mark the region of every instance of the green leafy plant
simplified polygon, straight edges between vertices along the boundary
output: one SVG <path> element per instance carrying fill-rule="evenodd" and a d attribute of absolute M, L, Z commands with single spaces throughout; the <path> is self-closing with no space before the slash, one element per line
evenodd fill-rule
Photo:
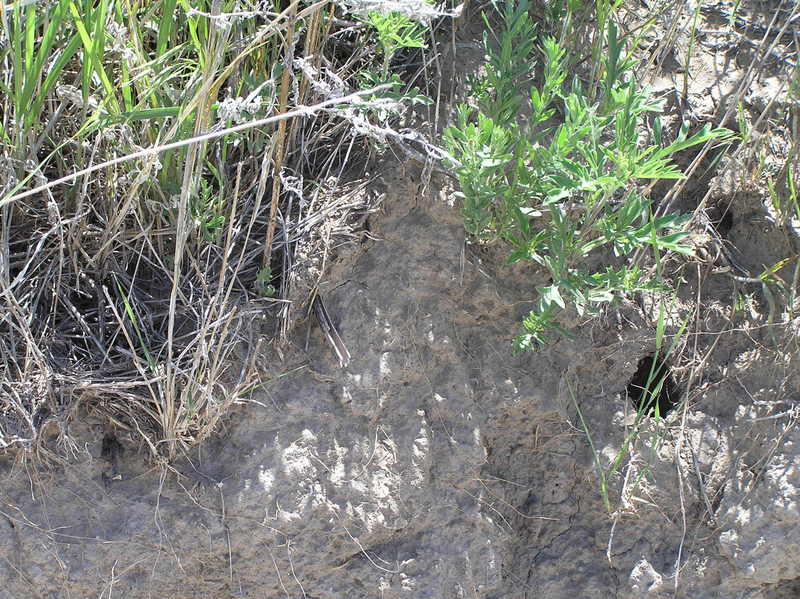
<path fill-rule="evenodd" d="M 272 271 L 270 267 L 267 266 L 260 269 L 256 277 L 256 292 L 263 297 L 272 297 L 275 295 L 276 291 L 275 287 L 271 284 L 272 276 Z"/>
<path fill-rule="evenodd" d="M 399 50 L 407 48 L 422 48 L 426 47 L 424 40 L 424 28 L 404 14 L 399 12 L 370 12 L 365 21 L 375 29 L 377 40 L 383 54 L 383 60 L 381 72 L 383 79 L 387 79 L 389 75 L 389 67 L 392 59 Z"/>
<path fill-rule="evenodd" d="M 532 73 L 530 66 L 535 50 L 536 30 L 529 16 L 527 0 L 518 3 L 506 2 L 504 14 L 504 21 L 506 28 L 498 39 L 492 41 L 488 32 L 492 30 L 492 26 L 484 13 L 484 20 L 487 31 L 483 36 L 484 46 L 487 50 L 487 67 L 483 76 L 470 78 L 470 86 L 482 114 L 496 122 L 509 123 L 515 119 L 525 100 L 524 96 L 521 92 L 529 83 Z"/>
<path fill-rule="evenodd" d="M 396 73 L 390 73 L 390 64 L 397 52 L 403 49 L 420 48 L 427 47 L 424 39 L 425 29 L 401 12 L 370 12 L 364 21 L 373 28 L 383 57 L 380 71 L 364 70 L 357 74 L 361 88 L 366 89 L 387 83 L 393 85 L 380 94 L 381 98 L 392 100 L 398 106 L 402 103 L 409 105 L 428 105 L 433 101 L 416 87 L 408 87 Z M 389 109 L 371 109 L 367 112 L 377 112 L 378 119 L 383 122 L 395 113 Z"/>
<path fill-rule="evenodd" d="M 459 105 L 456 124 L 445 131 L 445 141 L 460 183 L 465 229 L 480 242 L 504 241 L 511 245 L 510 262 L 530 259 L 548 270 L 552 283 L 537 288 L 538 302 L 523 322 L 523 332 L 515 339 L 515 351 L 529 350 L 548 341 L 547 332 L 568 333 L 559 323 L 561 313 L 571 307 L 580 316 L 595 316 L 603 306 L 642 291 L 666 289 L 665 283 L 632 261 L 633 254 L 644 249 L 693 253 L 685 226 L 690 217 L 676 214 L 655 215 L 651 201 L 637 184 L 642 180 L 679 179 L 684 176 L 670 158 L 677 152 L 712 140 L 723 141 L 731 132 L 706 126 L 692 135 L 684 124 L 674 141 L 665 144 L 660 121 L 655 117 L 650 134 L 645 135 L 648 115 L 662 112 L 662 102 L 651 99 L 646 89 L 640 89 L 632 75 L 636 62 L 625 56 L 613 21 L 608 21 L 607 54 L 603 60 L 598 97 L 594 103 L 576 77 L 568 92 L 563 89 L 567 77 L 566 52 L 554 39 L 544 38 L 539 46 L 543 57 L 543 84 L 532 87 L 526 97 L 520 88 L 533 68 L 530 41 L 533 31 L 527 12 L 527 1 L 506 3 L 504 27 L 497 45 L 486 43 L 487 73 L 474 87 L 477 106 Z M 602 250 L 613 250 L 613 264 L 596 273 L 581 266 Z M 523 105 L 530 111 L 526 119 L 520 117 Z M 561 125 L 547 126 L 557 114 Z"/>
<path fill-rule="evenodd" d="M 190 206 L 191 215 L 196 228 L 201 238 L 208 242 L 216 241 L 222 228 L 225 223 L 225 217 L 222 213 L 222 203 L 220 199 L 220 194 L 216 193 L 211 185 L 205 179 L 201 179 L 199 193 L 191 199 Z"/>

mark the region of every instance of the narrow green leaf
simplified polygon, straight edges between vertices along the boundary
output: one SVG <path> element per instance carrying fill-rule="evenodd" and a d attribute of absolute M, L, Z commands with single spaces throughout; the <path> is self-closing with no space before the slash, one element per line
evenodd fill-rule
<path fill-rule="evenodd" d="M 104 104 L 109 104 L 115 112 L 119 112 L 119 107 L 114 88 L 102 64 L 104 52 L 103 37 L 93 40 L 82 17 L 77 7 L 74 2 L 70 2 L 69 6 L 77 29 L 84 47 L 86 59 L 100 80 L 105 92 L 105 97 Z M 95 10 L 102 11 L 102 6 Z"/>

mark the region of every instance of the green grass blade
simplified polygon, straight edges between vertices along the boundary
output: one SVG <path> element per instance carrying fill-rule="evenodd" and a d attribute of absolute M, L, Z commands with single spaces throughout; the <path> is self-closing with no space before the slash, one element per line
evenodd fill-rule
<path fill-rule="evenodd" d="M 21 33 L 22 29 L 22 20 L 19 5 L 15 4 L 13 10 L 12 18 L 13 26 L 13 34 L 10 33 L 11 41 L 11 47 L 14 88 L 14 102 L 15 110 L 18 112 L 21 106 L 25 106 L 24 95 L 25 79 L 23 75 L 26 71 L 23 66 L 23 42 Z M 16 124 L 18 130 L 21 125 L 21 120 L 17 114 Z"/>
<path fill-rule="evenodd" d="M 14 68 L 15 108 L 18 113 L 18 122 L 22 130 L 31 130 L 35 121 L 39 119 L 41 107 L 53 83 L 60 75 L 66 60 L 61 60 L 65 52 L 71 57 L 72 53 L 64 50 L 55 63 L 49 70 L 44 84 L 40 84 L 47 60 L 51 58 L 57 47 L 58 33 L 64 29 L 64 11 L 67 3 L 63 0 L 52 8 L 47 24 L 36 49 L 34 43 L 38 25 L 33 5 L 28 6 L 25 19 L 25 52 L 24 67 L 20 53 L 22 49 L 18 37 L 14 46 L 13 70 Z M 21 31 L 21 23 L 15 20 L 15 30 Z M 15 9 L 16 18 L 20 16 Z M 46 85 L 49 78 L 50 84 Z"/>
<path fill-rule="evenodd" d="M 26 7 L 25 18 L 26 39 L 25 40 L 25 69 L 26 73 L 30 73 L 33 65 L 34 55 L 34 46 L 37 28 L 36 7 L 35 3 Z"/>
<path fill-rule="evenodd" d="M 176 105 L 171 107 L 165 107 L 150 109 L 143 109 L 127 111 L 113 115 L 100 115 L 97 120 L 99 125 L 103 127 L 121 123 L 128 123 L 149 120 L 161 119 L 179 116 L 181 108 Z"/>
<path fill-rule="evenodd" d="M 154 374 L 157 373 L 157 364 L 150 351 L 144 339 L 139 326 L 137 317 L 128 299 L 128 296 L 120 283 L 115 277 L 116 284 L 124 305 L 125 311 L 137 335 L 139 342 L 148 364 L 151 370 Z"/>
<path fill-rule="evenodd" d="M 38 118 L 43 104 L 48 94 L 57 81 L 61 76 L 64 69 L 81 45 L 81 41 L 77 33 L 61 52 L 56 60 L 53 64 L 40 88 L 39 94 L 30 105 L 31 109 L 26 116 L 26 125 L 31 127 L 34 120 Z"/>
<path fill-rule="evenodd" d="M 86 47 L 85 39 L 88 39 L 88 31 L 86 36 L 81 35 L 84 45 L 83 59 L 81 75 L 81 84 L 82 96 L 85 104 L 91 93 L 91 87 L 92 77 L 94 70 L 94 56 L 92 51 Z M 87 19 L 91 18 L 92 12 L 92 4 L 93 0 L 83 0 L 83 5 L 82 10 Z M 78 30 L 80 34 L 81 26 L 78 25 Z"/>
<path fill-rule="evenodd" d="M 601 498 L 608 513 L 612 512 L 608 490 L 607 474 L 600 460 L 600 453 L 595 446 L 588 426 L 583 416 L 577 401 L 572 385 L 568 384 L 567 386 L 572 400 L 575 407 L 583 429 L 592 452 L 594 462 L 599 481 Z"/>
<path fill-rule="evenodd" d="M 69 6 L 77 29 L 84 47 L 87 64 L 92 66 L 86 68 L 86 71 L 93 70 L 100 80 L 106 94 L 106 98 L 103 104 L 109 104 L 114 112 L 119 112 L 119 105 L 116 97 L 115 90 L 103 66 L 102 61 L 104 53 L 104 44 L 100 42 L 104 37 L 104 32 L 99 38 L 93 39 L 77 7 L 74 2 L 70 2 Z M 104 12 L 100 7 L 97 11 Z"/>
<path fill-rule="evenodd" d="M 92 33 L 94 55 L 94 59 L 98 66 L 102 67 L 105 48 L 106 22 L 108 10 L 108 0 L 100 0 L 99 6 L 92 12 L 92 18 L 94 21 L 94 29 Z M 109 87 L 112 93 L 114 90 L 109 80 Z"/>
<path fill-rule="evenodd" d="M 177 0 L 163 0 L 161 7 L 161 20 L 159 26 L 156 48 L 156 56 L 162 56 L 166 51 L 168 45 L 172 42 L 173 28 L 175 21 L 173 17 L 175 10 Z"/>

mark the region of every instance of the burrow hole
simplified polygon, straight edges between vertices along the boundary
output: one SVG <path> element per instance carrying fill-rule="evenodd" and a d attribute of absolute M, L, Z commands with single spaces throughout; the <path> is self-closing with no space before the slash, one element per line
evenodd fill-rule
<path fill-rule="evenodd" d="M 734 224 L 734 219 L 732 209 L 731 211 L 730 207 L 724 211 L 722 215 L 718 221 L 716 227 L 718 232 L 723 239 L 728 239 L 729 234 Z"/>
<path fill-rule="evenodd" d="M 733 211 L 731 205 L 720 205 L 710 206 L 707 211 L 707 215 L 720 237 L 725 240 L 729 240 L 729 235 L 735 223 Z"/>
<path fill-rule="evenodd" d="M 650 355 L 640 359 L 635 373 L 627 386 L 627 395 L 637 412 L 642 412 L 648 416 L 657 415 L 664 418 L 680 401 L 680 393 L 673 377 L 670 373 L 668 364 L 656 355 Z"/>

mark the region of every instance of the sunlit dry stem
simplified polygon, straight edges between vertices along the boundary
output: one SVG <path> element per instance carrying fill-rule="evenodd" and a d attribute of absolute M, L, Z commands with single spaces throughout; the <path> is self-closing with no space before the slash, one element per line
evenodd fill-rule
<path fill-rule="evenodd" d="M 281 183 L 280 176 L 285 151 L 286 121 L 282 120 L 278 123 L 277 139 L 274 165 L 272 194 L 266 241 L 264 251 L 263 264 L 265 268 L 270 266 L 272 245 L 276 224 Z M 291 12 L 285 42 L 285 62 L 281 78 L 281 84 L 279 102 L 279 112 L 282 113 L 286 111 L 291 80 L 290 76 L 292 64 L 292 58 L 294 39 L 294 25 L 295 21 L 292 17 L 296 9 L 297 2 L 294 2 L 290 8 Z"/>

